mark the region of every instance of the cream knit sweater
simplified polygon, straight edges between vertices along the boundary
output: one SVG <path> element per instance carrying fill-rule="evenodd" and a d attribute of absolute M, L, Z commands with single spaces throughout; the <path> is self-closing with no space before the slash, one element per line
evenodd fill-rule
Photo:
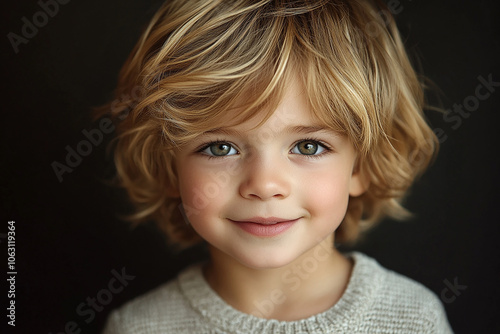
<path fill-rule="evenodd" d="M 177 279 L 169 282 L 113 311 L 108 320 L 104 334 L 127 334 L 186 333 L 193 334 L 216 333 L 260 334 L 269 333 L 277 334 L 294 333 L 405 333 L 452 333 L 443 308 L 438 298 L 421 284 L 382 267 L 373 259 L 360 253 L 355 252 L 349 255 L 355 260 L 352 275 L 343 296 L 334 306 L 322 313 L 298 321 L 283 321 L 263 319 L 236 310 L 223 301 L 210 287 L 204 279 L 200 264 L 190 267 L 180 273 Z"/>

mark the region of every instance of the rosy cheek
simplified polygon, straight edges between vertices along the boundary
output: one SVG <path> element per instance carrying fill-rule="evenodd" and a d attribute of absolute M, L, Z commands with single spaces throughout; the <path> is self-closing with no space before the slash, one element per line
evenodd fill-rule
<path fill-rule="evenodd" d="M 307 198 L 309 209 L 312 215 L 321 213 L 321 215 L 330 219 L 339 216 L 343 217 L 343 215 L 347 206 L 349 194 L 348 179 L 343 172 L 333 176 L 331 171 L 323 171 L 325 172 L 315 174 L 314 179 L 310 181 L 306 191 L 304 191 L 305 198 Z"/>
<path fill-rule="evenodd" d="M 206 217 L 218 216 L 221 204 L 224 203 L 224 197 L 228 192 L 223 183 L 219 182 L 213 173 L 195 163 L 187 164 L 184 169 L 179 173 L 181 196 L 184 207 L 190 209 L 190 214 L 189 219 L 193 226 L 201 222 Z"/>

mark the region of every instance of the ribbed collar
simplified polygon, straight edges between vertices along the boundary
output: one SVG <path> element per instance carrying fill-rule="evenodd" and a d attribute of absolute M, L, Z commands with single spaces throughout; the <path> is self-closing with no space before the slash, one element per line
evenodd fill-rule
<path fill-rule="evenodd" d="M 252 333 L 330 333 L 334 331 L 343 331 L 348 323 L 357 322 L 369 308 L 377 287 L 382 285 L 383 275 L 381 275 L 381 268 L 376 261 L 358 252 L 353 252 L 345 255 L 355 260 L 350 280 L 344 293 L 338 302 L 328 310 L 304 319 L 293 321 L 282 321 L 271 319 L 264 319 L 238 311 L 226 303 L 207 283 L 202 273 L 202 264 L 191 266 L 179 274 L 178 281 L 182 292 L 194 310 L 215 328 L 225 333 L 245 334 Z"/>

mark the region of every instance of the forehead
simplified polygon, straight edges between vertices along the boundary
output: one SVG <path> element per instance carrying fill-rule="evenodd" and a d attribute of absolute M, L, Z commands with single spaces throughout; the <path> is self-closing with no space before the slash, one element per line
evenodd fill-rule
<path fill-rule="evenodd" d="M 226 136 L 238 138 L 255 139 L 260 142 L 269 140 L 273 138 L 301 135 L 305 137 L 322 133 L 329 136 L 329 138 L 340 138 L 344 136 L 336 131 L 314 116 L 308 104 L 303 102 L 298 95 L 290 94 L 282 100 L 276 109 L 272 111 L 264 110 L 253 118 L 240 123 L 234 123 L 231 125 L 222 123 L 217 127 L 204 132 L 199 137 Z"/>
<path fill-rule="evenodd" d="M 281 92 L 269 98 L 266 104 L 256 107 L 249 113 L 249 109 L 248 103 L 251 99 L 251 93 L 247 92 L 235 101 L 234 107 L 227 110 L 222 116 L 218 125 L 216 128 L 233 127 L 243 130 L 249 130 L 256 129 L 265 125 L 278 129 L 287 126 L 296 126 L 306 124 L 310 126 L 321 126 L 320 121 L 314 114 L 306 91 L 301 81 L 300 82 L 295 74 L 290 76 L 283 88 Z"/>

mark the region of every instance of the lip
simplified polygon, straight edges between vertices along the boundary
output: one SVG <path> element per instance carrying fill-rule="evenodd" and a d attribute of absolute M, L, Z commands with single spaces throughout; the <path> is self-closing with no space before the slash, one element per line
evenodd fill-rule
<path fill-rule="evenodd" d="M 262 217 L 255 217 L 239 221 L 228 219 L 246 232 L 253 235 L 261 237 L 271 237 L 276 236 L 283 233 L 295 224 L 300 218 L 292 219 L 273 217 L 264 218 Z"/>

